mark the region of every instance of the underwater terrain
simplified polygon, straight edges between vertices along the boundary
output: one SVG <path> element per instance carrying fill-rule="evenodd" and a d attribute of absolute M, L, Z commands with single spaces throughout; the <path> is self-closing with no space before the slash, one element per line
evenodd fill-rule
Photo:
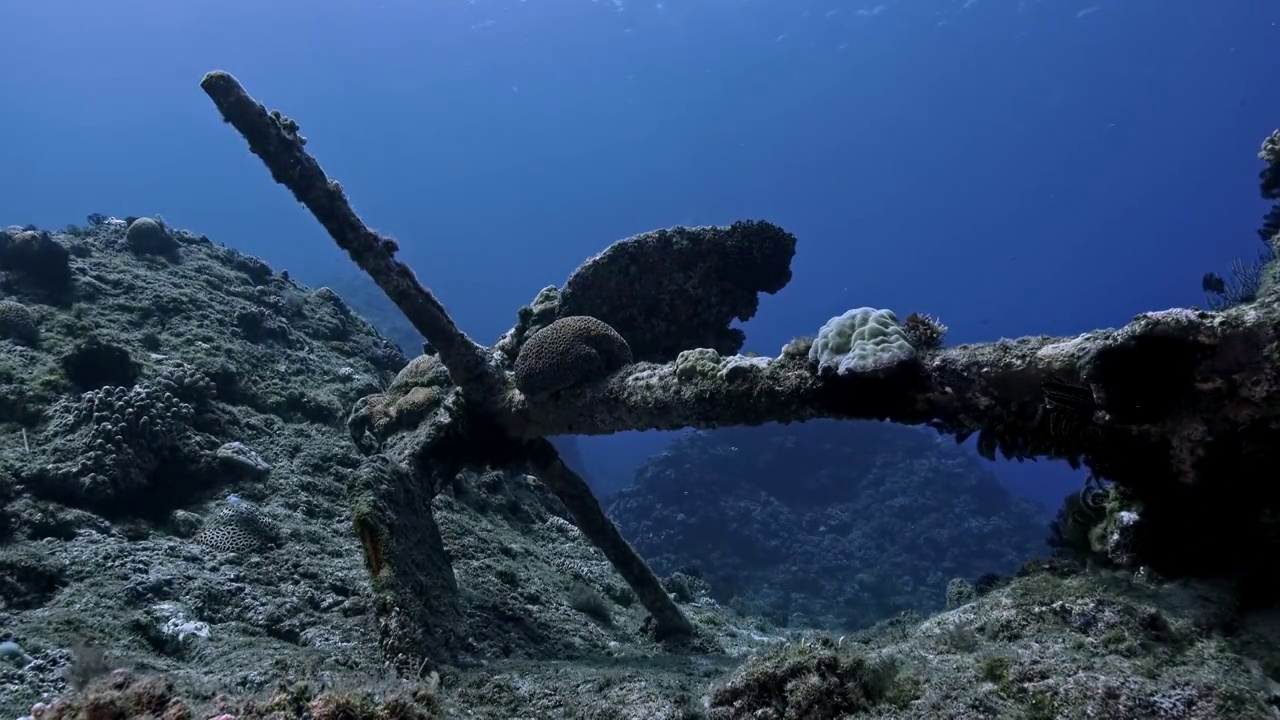
<path fill-rule="evenodd" d="M 640 469 L 634 484 L 607 499 L 608 512 L 631 543 L 660 573 L 691 572 L 706 581 L 711 597 L 745 613 L 761 615 L 785 627 L 825 628 L 840 633 L 862 629 L 907 611 L 929 613 L 943 608 L 949 580 L 1011 574 L 1028 560 L 1047 555 L 1050 520 L 1037 505 L 1014 498 L 973 454 L 931 431 L 873 422 L 817 420 L 785 426 L 740 427 L 690 433 Z"/>
<path fill-rule="evenodd" d="M 767 222 L 654 231 L 616 242 L 512 315 L 513 328 L 490 346 L 476 344 L 396 255 L 395 241 L 367 228 L 309 153 L 296 122 L 259 104 L 229 75 L 211 72 L 202 85 L 226 120 L 429 341 L 412 359 L 329 288 L 307 288 L 257 259 L 154 218 L 92 216 L 86 228 L 7 227 L 0 234 L 0 714 L 41 718 L 1280 718 L 1280 625 L 1270 578 L 1280 540 L 1280 493 L 1266 475 L 1279 459 L 1280 342 L 1275 265 L 1260 268 L 1257 290 L 1211 309 L 1152 310 L 1121 329 L 948 347 L 942 318 L 865 308 L 813 322 L 773 358 L 741 354 L 744 336 L 729 323 L 753 316 L 759 294 L 783 291 L 797 238 Z M 635 487 L 602 504 L 546 438 L 627 430 L 699 428 L 643 470 Z M 1042 558 L 1020 563 L 1052 531 L 987 480 L 949 438 L 976 438 L 981 455 L 1017 460 L 1048 458 L 1090 468 L 1092 482 L 1065 502 Z M 839 445 L 841 434 L 882 449 L 873 457 L 823 453 L 824 463 L 806 467 L 804 448 Z M 1280 200 L 1280 133 L 1261 151 L 1263 196 Z M 830 507 L 802 507 L 786 492 L 800 484 L 833 491 Z M 767 489 L 735 483 L 785 469 L 794 475 Z M 911 523 L 929 523 L 938 545 L 910 548 L 926 539 Z"/>

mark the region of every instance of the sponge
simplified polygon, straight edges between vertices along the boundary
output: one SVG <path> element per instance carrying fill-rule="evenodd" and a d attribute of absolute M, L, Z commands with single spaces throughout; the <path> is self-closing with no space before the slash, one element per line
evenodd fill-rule
<path fill-rule="evenodd" d="M 907 339 L 907 335 L 893 311 L 863 307 L 850 310 L 829 320 L 820 330 L 809 351 L 808 359 L 818 363 L 820 370 L 834 371 L 840 375 L 887 369 L 915 357 L 916 351 Z"/>

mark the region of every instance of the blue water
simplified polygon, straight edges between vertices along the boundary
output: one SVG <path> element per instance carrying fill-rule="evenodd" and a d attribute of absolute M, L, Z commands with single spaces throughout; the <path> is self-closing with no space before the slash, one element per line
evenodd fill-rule
<path fill-rule="evenodd" d="M 1257 0 L 929 0 L 869 2 L 761 0 L 593 0 L 329 2 L 3 0 L 0 8 L 0 222 L 58 228 L 96 212 L 117 216 L 151 214 L 261 256 L 302 280 L 329 276 L 348 263 L 310 216 L 270 176 L 196 86 L 206 70 L 230 70 L 262 101 L 298 119 L 314 153 L 371 224 L 398 237 L 403 254 L 473 336 L 487 343 L 512 324 L 516 307 L 616 238 L 658 227 L 762 218 L 781 224 L 800 238 L 793 282 L 748 324 L 748 348 L 769 354 L 849 307 L 871 305 L 935 314 L 950 326 L 953 343 L 1035 333 L 1066 334 L 1125 322 L 1134 312 L 1200 302 L 1199 276 L 1256 253 L 1258 145 L 1280 122 L 1280 3 Z M 666 439 L 651 433 L 586 441 L 583 449 L 592 472 L 618 479 Z M 1053 505 L 1078 478 L 1063 466 L 994 466 L 1009 486 Z"/>

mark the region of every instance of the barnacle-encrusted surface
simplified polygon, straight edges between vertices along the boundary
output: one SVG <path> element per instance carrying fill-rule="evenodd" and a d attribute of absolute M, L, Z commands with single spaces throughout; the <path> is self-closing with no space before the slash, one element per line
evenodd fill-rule
<path fill-rule="evenodd" d="M 621 240 L 587 261 L 571 274 L 560 292 L 557 316 L 588 315 L 607 323 L 628 340 L 635 359 L 643 361 L 671 361 L 682 349 L 712 348 L 724 355 L 737 354 L 746 338 L 740 329 L 729 327 L 734 320 L 747 321 L 757 312 L 760 293 L 778 293 L 790 280 L 796 238 L 778 226 L 762 221 L 741 221 L 726 227 L 679 227 L 645 233 Z"/>
<path fill-rule="evenodd" d="M 447 370 L 437 356 L 423 354 L 413 359 L 402 369 L 383 392 L 366 396 L 357 401 L 348 417 L 347 424 L 351 436 L 360 447 L 370 454 L 378 452 L 381 444 L 389 435 L 399 431 L 410 430 L 425 422 L 429 414 L 437 408 L 453 388 Z"/>
<path fill-rule="evenodd" d="M 1270 353 L 1280 347 L 1274 297 L 1223 312 L 1175 310 L 1141 314 L 1123 328 L 1095 331 L 1068 338 L 1032 337 L 943 349 L 887 375 L 854 372 L 841 376 L 821 377 L 812 364 L 785 354 L 730 382 L 715 375 L 692 375 L 679 383 L 674 365 L 638 363 L 601 385 L 567 389 L 553 403 L 523 402 L 512 405 L 527 435 L 608 433 L 631 429 L 666 429 L 803 420 L 818 417 L 878 418 L 913 424 L 929 424 L 962 438 L 979 433 L 984 454 L 1020 458 L 1048 456 L 1086 463 L 1118 481 L 1140 480 L 1157 468 L 1191 484 L 1213 463 L 1216 453 L 1238 453 L 1241 446 L 1224 438 L 1248 436 L 1274 415 L 1270 409 L 1280 403 L 1280 367 Z M 1045 386 L 1057 382 L 1084 388 L 1096 398 L 1097 410 L 1088 418 L 1097 430 L 1097 443 L 1088 448 L 1057 446 L 1049 435 L 1053 412 L 1045 412 Z M 1223 437 L 1223 444 L 1202 442 L 1210 437 Z"/>

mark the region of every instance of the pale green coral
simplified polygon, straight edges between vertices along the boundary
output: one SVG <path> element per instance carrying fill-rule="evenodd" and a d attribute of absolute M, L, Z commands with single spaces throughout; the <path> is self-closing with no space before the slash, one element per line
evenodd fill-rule
<path fill-rule="evenodd" d="M 714 377 L 721 368 L 721 356 L 715 349 L 697 348 L 680 352 L 675 361 L 675 368 L 677 380 L 681 382 L 692 382 L 702 378 Z"/>
<path fill-rule="evenodd" d="M 863 307 L 849 310 L 840 316 L 832 318 L 822 327 L 809 350 L 808 357 L 822 369 L 834 370 L 840 375 L 886 369 L 915 356 L 915 349 L 908 340 L 906 332 L 892 311 Z"/>

